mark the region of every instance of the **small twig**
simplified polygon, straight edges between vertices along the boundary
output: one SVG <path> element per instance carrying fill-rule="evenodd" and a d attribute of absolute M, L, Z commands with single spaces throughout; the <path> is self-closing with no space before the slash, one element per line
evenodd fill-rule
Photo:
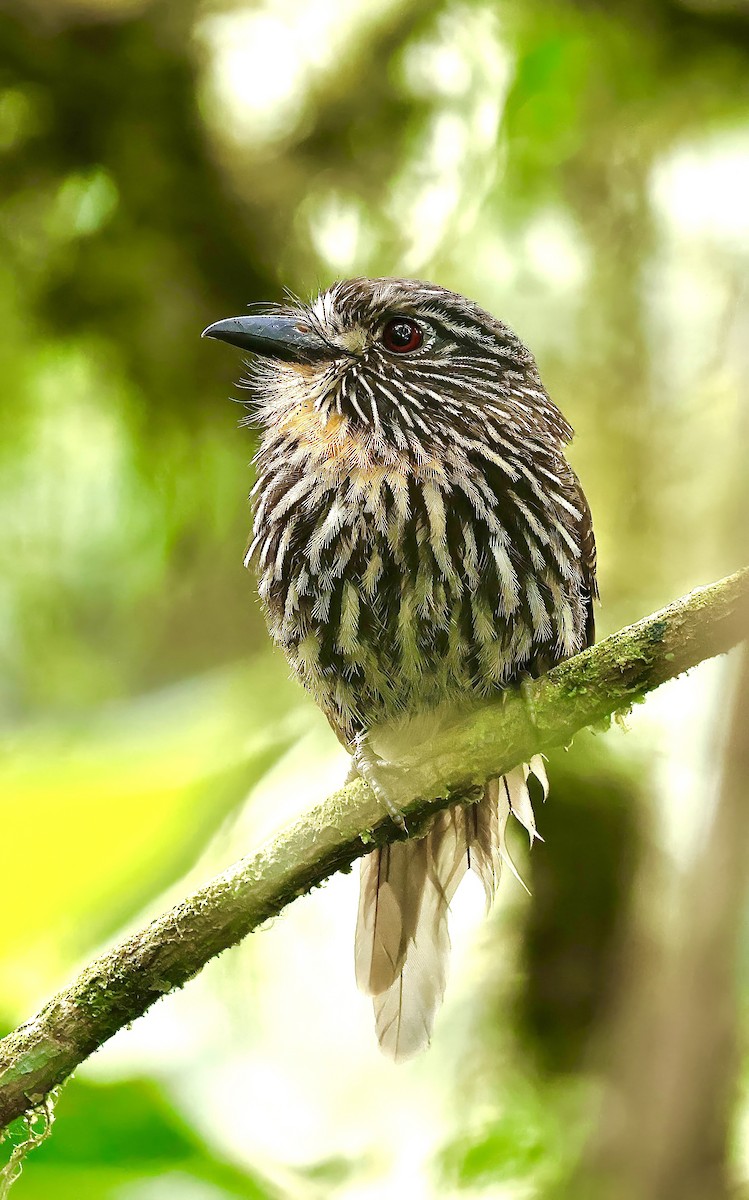
<path fill-rule="evenodd" d="M 345 868 L 377 843 L 403 836 L 362 781 L 354 781 L 296 821 L 256 853 L 240 861 L 171 910 L 88 966 L 70 987 L 56 995 L 34 1018 L 0 1041 L 0 1128 L 39 1105 L 76 1067 L 121 1028 L 143 1014 L 161 996 L 181 986 L 213 958 L 337 870 Z M 628 707 L 656 687 L 710 657 L 727 651 L 747 634 L 740 621 L 741 601 L 749 592 L 749 570 L 744 570 L 679 600 L 564 663 L 530 686 L 531 707 L 518 690 L 459 715 L 432 745 L 419 747 L 418 757 L 386 782 L 389 794 L 400 803 L 411 833 L 419 831 L 438 808 L 476 796 L 476 787 L 546 749 L 569 742 L 577 731 Z"/>
<path fill-rule="evenodd" d="M 27 1155 L 45 1141 L 50 1135 L 55 1118 L 54 1106 L 55 1096 L 52 1092 L 44 1098 L 40 1104 L 28 1110 L 24 1115 L 26 1134 L 22 1141 L 14 1146 L 8 1159 L 0 1171 L 0 1200 L 7 1200 L 11 1188 L 20 1176 Z"/>

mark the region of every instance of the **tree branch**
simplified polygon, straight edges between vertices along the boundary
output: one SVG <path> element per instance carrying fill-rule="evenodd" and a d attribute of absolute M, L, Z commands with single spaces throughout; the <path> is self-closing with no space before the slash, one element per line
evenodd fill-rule
<path fill-rule="evenodd" d="M 210 960 L 340 868 L 344 869 L 376 843 L 394 840 L 401 834 L 361 781 L 350 783 L 299 819 L 254 854 L 237 863 L 171 910 L 88 966 L 69 988 L 57 994 L 34 1018 L 0 1041 L 0 1129 L 32 1108 L 118 1030 L 144 1013 L 160 996 L 184 984 Z M 656 687 L 710 657 L 727 651 L 749 633 L 741 621 L 742 602 L 749 594 L 749 568 L 680 599 L 555 668 L 521 692 L 513 690 L 446 723 L 433 743 L 420 745 L 413 759 L 385 772 L 385 784 L 402 808 L 411 833 L 418 833 L 437 809 L 475 797 L 477 787 L 537 753 L 570 741 L 577 731 L 625 709 Z"/>

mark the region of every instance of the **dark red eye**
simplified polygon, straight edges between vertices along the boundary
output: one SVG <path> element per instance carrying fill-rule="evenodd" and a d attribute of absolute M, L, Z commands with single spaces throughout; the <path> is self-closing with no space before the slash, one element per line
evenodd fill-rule
<path fill-rule="evenodd" d="M 423 339 L 422 330 L 416 322 L 408 318 L 402 317 L 395 317 L 388 322 L 383 329 L 382 338 L 383 344 L 387 350 L 397 353 L 408 353 L 416 350 L 422 345 Z"/>

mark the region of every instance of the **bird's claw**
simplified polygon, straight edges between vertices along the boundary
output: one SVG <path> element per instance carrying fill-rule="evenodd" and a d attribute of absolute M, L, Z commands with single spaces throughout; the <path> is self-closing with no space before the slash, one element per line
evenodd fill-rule
<path fill-rule="evenodd" d="M 353 754 L 354 764 L 359 774 L 363 778 L 374 794 L 377 800 L 385 809 L 392 820 L 403 832 L 408 833 L 403 813 L 398 806 L 392 799 L 378 777 L 377 770 L 381 764 L 364 739 L 360 739 L 357 743 Z"/>

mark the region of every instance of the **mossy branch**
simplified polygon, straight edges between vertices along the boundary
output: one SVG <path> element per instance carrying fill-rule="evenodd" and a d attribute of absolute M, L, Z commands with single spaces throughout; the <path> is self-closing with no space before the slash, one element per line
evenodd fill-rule
<path fill-rule="evenodd" d="M 394 840 L 401 835 L 362 781 L 348 784 L 288 827 L 278 836 L 87 967 L 71 986 L 55 996 L 36 1016 L 0 1041 L 0 1128 L 35 1107 L 80 1064 L 117 1031 L 144 1013 L 159 997 L 183 985 L 209 961 L 339 869 L 345 869 L 376 842 Z M 741 621 L 742 603 L 749 593 L 749 568 L 675 601 L 664 609 L 620 631 L 528 685 L 464 713 L 443 727 L 434 743 L 419 746 L 406 772 L 393 772 L 383 781 L 402 807 L 411 833 L 418 832 L 436 809 L 475 796 L 478 785 L 538 753 L 569 741 L 577 731 L 629 706 L 655 688 L 706 659 L 726 651 L 748 634 Z"/>

